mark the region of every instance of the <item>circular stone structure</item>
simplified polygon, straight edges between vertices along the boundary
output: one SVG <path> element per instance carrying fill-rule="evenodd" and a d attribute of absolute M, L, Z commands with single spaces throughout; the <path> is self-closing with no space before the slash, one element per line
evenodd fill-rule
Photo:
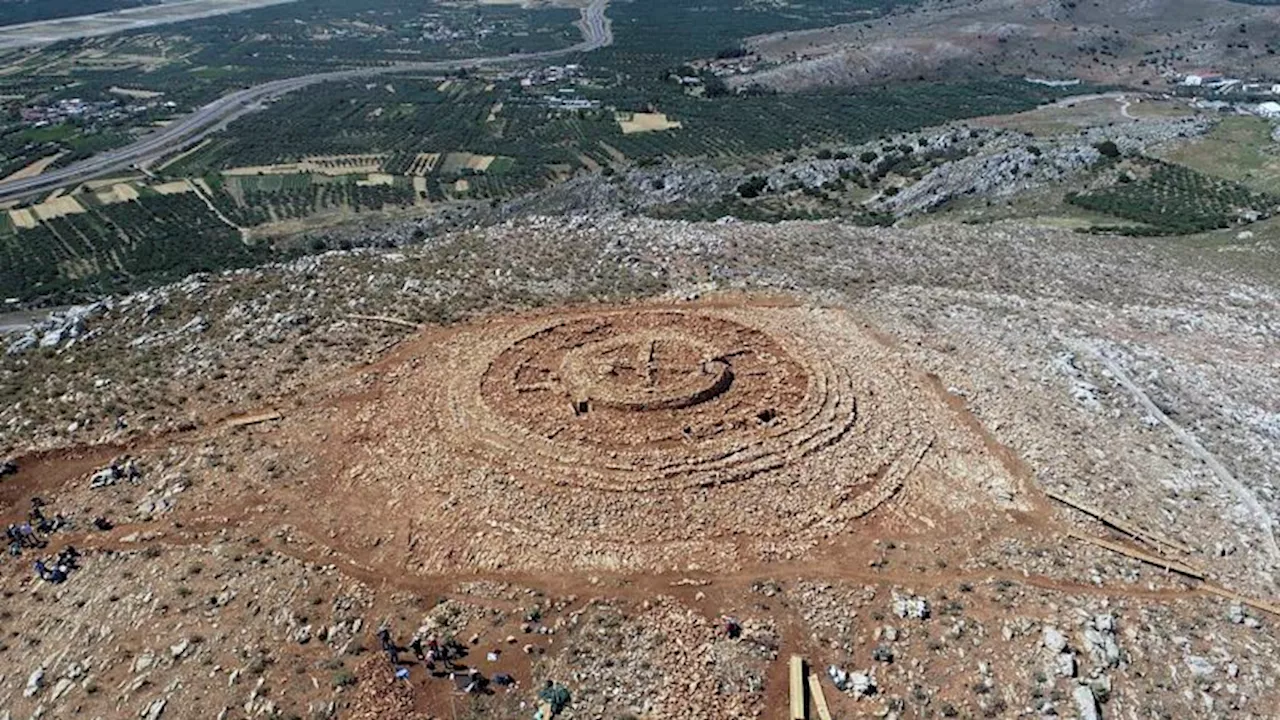
<path fill-rule="evenodd" d="M 787 451 L 804 453 L 837 439 L 854 423 L 856 412 L 852 395 L 838 392 L 841 374 L 828 378 L 828 368 L 810 368 L 770 335 L 731 320 L 698 313 L 657 310 L 608 313 L 552 321 L 510 341 L 487 365 L 477 381 L 479 393 L 455 397 L 461 417 L 495 449 L 542 463 L 556 482 L 603 490 L 649 492 L 729 482 L 777 467 Z"/>
<path fill-rule="evenodd" d="M 534 481 L 595 491 L 652 494 L 726 485 L 774 472 L 851 440 L 874 443 L 861 457 L 873 470 L 882 466 L 886 452 L 896 456 L 902 443 L 877 436 L 881 425 L 860 421 L 859 395 L 875 395 L 867 381 L 885 382 L 890 376 L 862 373 L 858 383 L 848 368 L 857 364 L 836 363 L 786 327 L 766 322 L 767 314 L 711 308 L 636 307 L 593 311 L 540 318 L 485 337 L 468 353 L 448 390 L 444 435 L 463 444 L 469 455 L 481 458 L 486 465 Z M 862 462 L 839 470 L 840 477 L 867 480 L 867 492 L 896 481 L 883 473 L 866 479 Z"/>
<path fill-rule="evenodd" d="M 974 487 L 956 478 L 916 494 L 911 485 L 930 449 L 965 447 L 964 453 L 935 458 L 929 465 L 986 469 L 982 440 L 960 435 L 943 400 L 924 389 L 926 382 L 859 321 L 841 310 L 739 301 L 574 308 L 503 317 L 435 332 L 401 351 L 399 363 L 388 365 L 386 388 L 354 414 L 352 434 L 366 449 L 345 486 L 376 488 L 388 513 L 402 512 L 463 545 L 415 561 L 431 572 L 451 567 L 567 567 L 609 569 L 669 567 L 677 558 L 706 567 L 729 566 L 746 557 L 794 556 L 894 499 L 884 521 L 916 515 L 906 504 L 919 494 L 955 507 L 978 501 Z"/>
<path fill-rule="evenodd" d="M 589 343 L 564 353 L 557 380 L 569 399 L 575 415 L 585 414 L 593 407 L 629 412 L 640 412 L 689 408 L 714 399 L 728 390 L 734 377 L 730 360 L 722 356 L 711 346 L 685 335 L 667 332 L 625 333 L 610 340 Z M 517 390 L 542 388 L 517 385 Z"/>

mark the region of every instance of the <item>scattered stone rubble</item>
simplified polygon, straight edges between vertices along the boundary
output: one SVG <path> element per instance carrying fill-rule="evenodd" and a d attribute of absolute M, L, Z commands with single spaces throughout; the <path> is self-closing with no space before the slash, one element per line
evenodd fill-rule
<path fill-rule="evenodd" d="M 0 704 L 15 717 L 186 717 L 191 707 L 230 720 L 249 713 L 330 717 L 411 716 L 412 693 L 388 678 L 369 634 L 386 621 L 403 637 L 431 622 L 476 642 L 475 658 L 499 646 L 523 683 L 489 716 L 528 715 L 529 687 L 549 679 L 571 686 L 573 718 L 674 711 L 694 701 L 691 717 L 772 716 L 778 658 L 804 652 L 840 715 L 1070 716 L 1269 717 L 1278 701 L 1269 659 L 1280 652 L 1269 615 L 1198 591 L 1193 582 L 1070 539 L 1064 531 L 1134 542 L 1063 506 L 1035 506 L 1035 525 L 976 504 L 952 517 L 898 505 L 870 534 L 816 533 L 812 547 L 755 558 L 725 577 L 681 564 L 655 574 L 618 572 L 610 548 L 592 549 L 593 572 L 549 574 L 543 598 L 516 589 L 500 566 L 480 577 L 417 576 L 414 564 L 435 546 L 388 517 L 387 504 L 351 509 L 331 525 L 316 522 L 317 482 L 348 461 L 363 424 L 344 434 L 289 435 L 312 400 L 342 397 L 324 381 L 376 394 L 391 384 L 370 361 L 403 344 L 409 330 L 353 320 L 355 314 L 435 322 L 534 304 L 664 293 L 673 301 L 736 288 L 788 293 L 802 301 L 855 307 L 912 366 L 935 376 L 957 424 L 976 423 L 1010 469 L 961 468 L 996 497 L 1015 497 L 1036 483 L 1096 503 L 1193 548 L 1187 558 L 1227 587 L 1263 599 L 1279 595 L 1259 528 L 1233 488 L 1143 403 L 1119 373 L 1274 513 L 1279 462 L 1271 400 L 1280 395 L 1274 356 L 1275 283 L 1231 253 L 1200 253 L 1146 240 L 1090 238 L 1015 225 L 872 230 L 822 223 L 704 225 L 595 216 L 529 219 L 464 233 L 395 252 L 347 251 L 256 270 L 199 277 L 122 300 L 86 321 L 76 341 L 4 355 L 0 377 L 12 390 L 0 412 L 0 450 L 17 463 L 4 488 L 33 488 L 32 471 L 84 536 L 82 569 L 59 586 L 35 583 L 25 562 L 0 565 L 9 638 Z M 122 451 L 86 448 L 102 442 L 124 445 L 143 471 L 138 483 L 88 479 Z M 224 418 L 264 407 L 279 408 L 285 421 L 224 431 Z M 441 518 L 459 514 L 476 489 L 431 504 Z M 100 513 L 131 524 L 116 531 L 90 529 Z M 742 638 L 723 636 L 719 616 L 740 618 Z M 931 490 L 960 506 L 976 494 Z M 511 539 L 510 527 L 486 525 L 477 531 Z M 355 496 L 339 485 L 322 485 L 337 497 Z"/>
<path fill-rule="evenodd" d="M 6 354 L 15 355 L 35 349 L 55 349 L 68 347 L 74 343 L 86 341 L 92 334 L 88 327 L 89 322 L 108 313 L 115 304 L 111 299 L 71 307 L 50 313 L 45 319 L 36 322 L 7 345 Z"/>

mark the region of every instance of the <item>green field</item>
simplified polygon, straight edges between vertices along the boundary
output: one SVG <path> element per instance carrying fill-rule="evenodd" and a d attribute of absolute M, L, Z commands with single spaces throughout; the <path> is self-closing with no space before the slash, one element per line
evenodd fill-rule
<path fill-rule="evenodd" d="M 246 246 L 237 231 L 217 218 L 197 197 L 190 193 L 177 195 L 149 195 L 139 200 L 103 206 L 85 201 L 88 212 L 47 221 L 32 229 L 14 229 L 6 222 L 7 231 L 0 233 L 0 296 L 66 302 L 106 292 L 116 292 L 180 278 L 191 273 L 251 265 L 269 259 L 267 251 Z"/>
<path fill-rule="evenodd" d="M 416 199 L 410 179 L 401 177 L 389 186 L 362 186 L 357 183 L 363 176 L 329 176 L 301 174 L 222 177 L 218 174 L 210 174 L 204 178 L 212 191 L 212 200 L 223 214 L 241 227 L 251 227 L 327 213 L 356 213 L 381 210 L 388 207 L 413 205 Z"/>
<path fill-rule="evenodd" d="M 241 192 L 274 192 L 282 190 L 295 190 L 309 187 L 313 183 L 312 175 L 296 173 L 294 174 L 239 176 L 234 176 L 227 179 L 227 184 L 233 186 Z"/>
<path fill-rule="evenodd" d="M 1165 159 L 1217 177 L 1235 181 L 1261 192 L 1280 193 L 1280 145 L 1270 139 L 1271 125 L 1265 120 L 1254 117 L 1229 117 L 1223 119 L 1203 138 L 1184 143 L 1162 155 Z"/>
<path fill-rule="evenodd" d="M 1172 235 L 1189 234 L 1230 227 L 1270 216 L 1280 208 L 1280 197 L 1256 192 L 1241 184 L 1208 175 L 1192 169 L 1149 158 L 1134 158 L 1120 163 L 1114 172 L 1114 182 L 1066 197 L 1069 203 L 1090 211 L 1131 221 L 1140 225 L 1100 226 L 1095 229 L 1134 235 Z"/>
<path fill-rule="evenodd" d="M 24 142 L 37 143 L 55 142 L 67 140 L 79 134 L 79 129 L 73 125 L 66 123 L 33 128 L 24 131 L 19 134 L 19 139 Z"/>
<path fill-rule="evenodd" d="M 932 83 L 799 95 L 733 95 L 694 97 L 655 77 L 651 80 L 623 80 L 609 86 L 579 88 L 583 96 L 599 101 L 601 109 L 564 110 L 546 106 L 546 96 L 555 89 L 526 89 L 513 82 L 498 82 L 490 92 L 486 80 L 457 81 L 442 93 L 436 80 L 392 79 L 371 88 L 362 83 L 333 84 L 322 93 L 299 94 L 239 120 L 207 147 L 164 170 L 169 175 L 199 175 L 236 167 L 294 162 L 314 155 L 380 153 L 391 155 L 386 171 L 397 174 L 407 171 L 417 153 L 447 153 L 436 173 L 451 174 L 466 172 L 460 152 L 498 156 L 487 174 L 501 175 L 507 192 L 521 192 L 542 186 L 552 179 L 551 167 L 615 166 L 622 162 L 604 146 L 618 150 L 630 162 L 653 163 L 672 158 L 701 157 L 720 162 L 749 162 L 763 153 L 862 143 L 879 137 L 979 115 L 1022 110 L 1057 96 L 1053 91 L 1017 80 L 948 84 Z M 683 123 L 680 129 L 624 135 L 608 107 L 642 109 L 650 104 Z M 487 122 L 491 108 L 499 101 L 504 105 L 498 121 Z M 396 113 L 378 112 L 394 106 Z"/>
<path fill-rule="evenodd" d="M 509 172 L 515 167 L 516 162 L 514 158 L 506 157 L 497 157 L 489 166 L 486 172 L 493 175 L 501 174 Z"/>

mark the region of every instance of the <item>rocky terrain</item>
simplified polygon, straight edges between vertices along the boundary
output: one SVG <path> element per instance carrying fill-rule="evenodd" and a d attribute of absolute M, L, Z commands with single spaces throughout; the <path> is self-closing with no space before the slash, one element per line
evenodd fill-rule
<path fill-rule="evenodd" d="M 859 145 L 829 149 L 804 157 L 785 157 L 765 168 L 686 162 L 634 168 L 606 178 L 582 176 L 502 206 L 495 212 L 498 217 L 519 217 L 526 214 L 584 214 L 607 210 L 631 214 L 659 214 L 673 207 L 711 205 L 727 197 L 737 201 L 744 183 L 759 181 L 762 189 L 758 201 L 802 208 L 816 203 L 820 213 L 843 215 L 861 212 L 879 212 L 891 221 L 922 216 L 947 208 L 951 203 L 973 199 L 993 204 L 1048 190 L 1061 195 L 1066 189 L 1082 187 L 1101 158 L 1096 146 L 1111 141 L 1125 154 L 1143 154 L 1202 136 L 1213 126 L 1213 118 L 1181 104 L 1182 114 L 1131 115 L 1128 108 L 1144 101 L 1142 94 L 1111 93 L 1064 100 L 1019 116 L 985 119 L 883 138 Z M 1052 123 L 1055 132 L 1034 134 L 1018 127 Z"/>
<path fill-rule="evenodd" d="M 1089 236 L 1010 223 L 871 230 L 829 222 L 671 222 L 596 213 L 564 218 L 528 217 L 395 248 L 337 251 L 277 266 L 203 277 L 69 311 L 7 338 L 1 369 L 0 446 L 10 461 L 0 482 L 7 523 L 22 523 L 37 496 L 50 531 L 0 567 L 4 600 L 0 718 L 531 717 L 547 680 L 571 693 L 562 718 L 777 717 L 787 705 L 787 657 L 804 655 L 836 716 L 1270 718 L 1277 704 L 1275 608 L 1280 445 L 1275 248 L 1266 241 L 1220 244 Z M 465 384 L 487 346 L 541 318 L 645 312 L 654 307 L 766 329 L 811 378 L 821 362 L 848 369 L 862 417 L 934 437 L 883 503 L 838 525 L 787 524 L 785 498 L 802 499 L 817 517 L 841 502 L 837 489 L 806 469 L 824 456 L 787 457 L 758 484 L 636 486 L 615 499 L 633 512 L 679 512 L 711 540 L 670 556 L 651 549 L 687 540 L 668 516 L 632 526 L 591 497 L 617 467 L 583 466 L 564 479 L 486 448 L 485 435 L 447 429 L 475 414 L 469 400 L 434 405 L 433 395 Z M 516 683 L 469 695 L 405 650 L 413 634 L 456 640 L 467 652 L 457 663 Z M 81 553 L 58 581 L 41 580 L 31 569 L 72 544 Z M 397 679 L 375 633 L 390 629 L 409 677 Z M 569 425 L 552 442 L 594 442 L 590 425 Z M 653 429 L 661 459 L 694 458 Z M 782 393 L 774 405 L 784 419 L 806 404 Z M 769 385 L 744 384 L 742 398 L 769 397 Z M 663 368 L 686 352 L 657 350 Z M 522 427 L 539 415 L 502 413 Z M 747 348 L 767 348 L 745 329 Z"/>
<path fill-rule="evenodd" d="M 1011 0 L 948 0 L 921 4 L 883 18 L 856 24 L 763 36 L 750 41 L 747 47 L 764 61 L 762 70 L 730 79 L 734 87 L 758 86 L 782 91 L 875 84 L 921 77 L 943 79 L 1000 75 L 1082 80 L 1103 84 L 1166 86 L 1178 74 L 1206 67 L 1244 77 L 1273 77 L 1280 71 L 1272 51 L 1280 35 L 1276 8 L 1218 0 L 1132 0 L 1111 3 Z"/>

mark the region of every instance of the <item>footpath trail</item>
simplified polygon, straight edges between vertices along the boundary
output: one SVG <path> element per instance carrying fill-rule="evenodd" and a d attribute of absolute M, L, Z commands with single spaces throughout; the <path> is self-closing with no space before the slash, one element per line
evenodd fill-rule
<path fill-rule="evenodd" d="M 0 183 L 0 202 L 17 201 L 67 185 L 84 181 L 157 160 L 180 151 L 218 131 L 237 118 L 261 108 L 265 102 L 320 83 L 407 72 L 436 72 L 520 62 L 543 61 L 577 53 L 588 52 L 613 44 L 612 27 L 605 13 L 608 0 L 593 0 L 581 12 L 581 18 L 574 24 L 583 32 L 583 40 L 575 45 L 551 51 L 452 60 L 406 63 L 382 67 L 324 72 L 267 82 L 228 94 L 210 103 L 127 146 L 104 152 L 63 168 L 33 177 Z"/>

